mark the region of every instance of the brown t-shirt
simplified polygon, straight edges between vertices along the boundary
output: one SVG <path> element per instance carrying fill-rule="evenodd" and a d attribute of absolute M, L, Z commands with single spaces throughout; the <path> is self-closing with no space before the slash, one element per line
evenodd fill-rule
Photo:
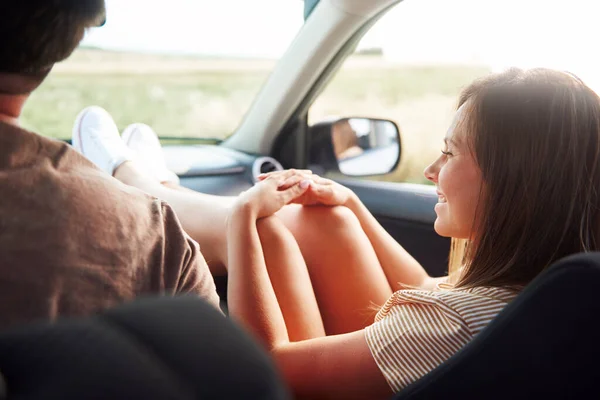
<path fill-rule="evenodd" d="M 218 308 L 218 300 L 213 279 L 196 243 L 185 233 L 171 208 L 166 204 L 120 182 L 101 171 L 66 143 L 42 137 L 14 126 L 0 122 L 0 328 L 36 319 L 89 314 L 144 295 L 190 293 L 200 295 Z"/>

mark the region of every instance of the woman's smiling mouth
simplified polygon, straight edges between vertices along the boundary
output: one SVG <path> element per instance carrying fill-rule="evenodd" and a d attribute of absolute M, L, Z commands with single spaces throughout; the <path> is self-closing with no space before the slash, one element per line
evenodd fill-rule
<path fill-rule="evenodd" d="M 446 203 L 446 199 L 444 195 L 438 191 L 436 192 L 438 195 L 438 203 Z"/>

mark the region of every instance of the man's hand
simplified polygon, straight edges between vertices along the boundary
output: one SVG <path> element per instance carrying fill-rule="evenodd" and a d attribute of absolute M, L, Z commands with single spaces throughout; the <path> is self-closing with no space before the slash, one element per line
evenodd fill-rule
<path fill-rule="evenodd" d="M 279 190 L 286 190 L 291 187 L 299 181 L 309 181 L 310 185 L 304 193 L 293 200 L 292 203 L 300 204 L 308 206 L 318 205 L 335 206 L 345 206 L 352 197 L 353 193 L 351 190 L 333 181 L 318 176 L 307 170 L 288 170 L 284 171 L 280 171 L 259 175 L 259 181 L 272 178 L 280 180 Z"/>

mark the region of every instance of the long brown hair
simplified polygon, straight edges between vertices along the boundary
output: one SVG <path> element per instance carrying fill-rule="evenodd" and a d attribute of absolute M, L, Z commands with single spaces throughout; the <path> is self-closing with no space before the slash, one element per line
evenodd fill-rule
<path fill-rule="evenodd" d="M 482 173 L 483 185 L 473 227 L 475 240 L 469 242 L 454 240 L 450 261 L 463 267 L 455 287 L 496 286 L 524 286 L 556 260 L 571 254 L 599 250 L 600 184 L 600 98 L 578 78 L 568 73 L 544 69 L 521 70 L 512 69 L 476 81 L 464 90 L 459 101 L 459 107 L 465 104 L 464 130 L 472 153 Z"/>

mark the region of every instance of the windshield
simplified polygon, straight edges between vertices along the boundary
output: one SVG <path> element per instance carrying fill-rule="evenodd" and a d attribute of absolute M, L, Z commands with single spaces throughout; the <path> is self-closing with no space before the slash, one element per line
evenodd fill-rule
<path fill-rule="evenodd" d="M 113 115 L 120 129 L 134 122 L 142 122 L 152 126 L 161 137 L 224 139 L 235 130 L 280 56 L 283 54 L 303 23 L 304 3 L 297 0 L 221 0 L 217 1 L 191 0 L 148 1 L 143 0 L 106 0 L 107 22 L 103 27 L 90 29 L 77 51 L 67 60 L 57 65 L 52 73 L 27 103 L 22 119 L 24 126 L 48 136 L 64 139 L 70 137 L 72 124 L 78 112 L 84 107 L 95 104 L 105 108 Z"/>

